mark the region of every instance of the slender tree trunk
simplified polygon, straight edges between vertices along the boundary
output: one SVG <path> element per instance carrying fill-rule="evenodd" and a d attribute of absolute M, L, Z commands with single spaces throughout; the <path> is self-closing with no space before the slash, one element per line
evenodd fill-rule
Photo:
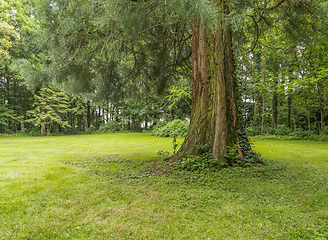
<path fill-rule="evenodd" d="M 293 121 L 294 125 L 294 129 L 296 132 L 297 128 L 296 121 L 294 108 L 292 108 Z"/>
<path fill-rule="evenodd" d="M 306 91 L 304 91 L 305 104 L 306 116 L 307 114 L 308 129 L 309 133 L 311 133 L 311 125 L 309 111 L 308 107 L 307 98 Z"/>
<path fill-rule="evenodd" d="M 293 105 L 292 108 L 292 114 L 294 125 L 295 132 L 297 129 L 296 121 L 295 114 L 295 110 Z"/>
<path fill-rule="evenodd" d="M 75 122 L 75 115 L 73 112 L 71 117 L 72 119 L 71 125 L 74 133 L 75 133 L 75 127 L 76 129 Z"/>
<path fill-rule="evenodd" d="M 49 136 L 51 132 L 51 123 L 49 124 L 47 124 L 47 136 Z"/>
<path fill-rule="evenodd" d="M 245 149 L 250 149 L 250 145 L 242 133 L 242 127 L 238 112 L 237 101 L 236 84 L 232 46 L 231 28 L 227 22 L 224 29 L 221 22 L 215 34 L 195 22 L 192 29 L 193 34 L 192 44 L 193 64 L 193 77 L 192 82 L 193 86 L 192 99 L 192 106 L 189 131 L 178 153 L 178 156 L 189 154 L 200 154 L 197 150 L 197 145 L 202 145 L 209 144 L 213 157 L 222 159 L 227 150 L 228 146 L 232 147 L 237 144 L 239 156 L 245 156 Z M 224 14 L 229 14 L 228 2 L 220 0 L 219 3 Z"/>
<path fill-rule="evenodd" d="M 87 119 L 87 115 L 85 114 L 83 114 L 84 122 L 84 127 L 85 133 L 87 133 L 88 127 L 87 128 L 88 124 Z"/>
<path fill-rule="evenodd" d="M 255 95 L 254 108 L 253 123 L 254 126 L 258 124 L 258 121 L 257 121 L 259 113 L 259 98 L 257 94 Z"/>
<path fill-rule="evenodd" d="M 148 116 L 146 116 L 145 119 L 145 128 L 147 131 L 148 127 Z"/>
<path fill-rule="evenodd" d="M 91 114 L 89 113 L 90 109 L 88 106 L 86 108 L 84 103 L 85 112 L 83 113 L 84 129 L 86 134 L 89 126 L 88 119 L 89 119 L 88 117 L 88 113 Z"/>
<path fill-rule="evenodd" d="M 267 112 L 266 109 L 267 111 L 266 106 L 266 100 L 264 94 L 262 96 L 262 114 L 261 129 L 261 134 L 264 134 L 266 121 L 266 116 Z"/>
<path fill-rule="evenodd" d="M 106 118 L 107 123 L 109 121 L 109 117 L 110 107 L 108 101 L 106 101 L 107 105 L 106 106 L 106 114 L 107 112 L 106 117 Z"/>
<path fill-rule="evenodd" d="M 41 135 L 45 134 L 46 132 L 46 125 L 43 121 L 41 124 Z M 42 113 L 40 114 L 45 114 L 45 112 L 44 107 L 46 107 L 42 105 L 41 107 L 41 111 Z M 41 84 L 41 89 L 45 88 L 45 83 L 43 80 Z M 44 97 L 42 94 L 42 98 Z"/>
<path fill-rule="evenodd" d="M 86 117 L 87 119 L 86 124 L 86 128 L 89 128 L 91 124 L 91 120 L 90 107 L 90 101 L 87 101 L 87 110 Z"/>
<path fill-rule="evenodd" d="M 11 107 L 12 101 L 10 89 L 11 89 L 10 86 L 11 86 L 10 77 L 6 77 L 6 91 L 7 97 L 6 95 L 7 101 L 7 105 Z M 13 125 L 11 120 L 8 121 L 9 133 L 12 134 L 13 132 L 13 128 L 12 124 Z M 7 68 L 6 69 L 7 71 Z"/>
<path fill-rule="evenodd" d="M 265 129 L 266 119 L 266 110 L 267 112 L 266 106 L 266 102 L 265 95 L 263 92 L 262 99 L 262 119 L 261 134 L 263 134 Z M 263 83 L 265 86 L 266 82 L 266 53 L 266 49 L 264 49 L 263 56 L 264 56 L 262 68 L 263 72 Z"/>
<path fill-rule="evenodd" d="M 288 107 L 287 112 L 287 125 L 290 129 L 291 125 L 291 113 L 292 103 L 292 99 L 290 95 L 291 94 L 288 94 L 287 101 L 287 109 Z"/>
<path fill-rule="evenodd" d="M 113 104 L 111 104 L 110 109 L 111 109 L 111 113 L 110 118 L 112 120 L 114 120 L 114 108 Z"/>
<path fill-rule="evenodd" d="M 22 94 L 21 90 L 19 94 L 20 109 L 19 114 L 20 112 L 20 119 L 21 129 L 21 133 L 25 133 L 24 122 L 23 107 Z"/>
<path fill-rule="evenodd" d="M 277 79 L 274 79 L 273 93 L 272 100 L 272 117 L 273 129 L 275 130 L 277 128 L 278 116 L 278 104 L 277 87 L 278 83 Z"/>
<path fill-rule="evenodd" d="M 262 69 L 261 62 L 261 52 L 255 51 L 257 52 L 253 52 L 255 66 L 254 71 L 254 76 L 255 84 L 257 84 L 259 78 L 261 73 L 261 67 Z M 254 109 L 253 124 L 254 126 L 259 124 L 259 95 L 257 91 L 255 93 Z"/>
<path fill-rule="evenodd" d="M 319 134 L 321 135 L 323 133 L 324 121 L 324 114 L 323 105 L 323 101 L 322 97 L 323 98 L 321 89 L 320 84 L 317 84 L 318 91 L 319 95 L 319 101 L 320 111 L 320 115 Z"/>
<path fill-rule="evenodd" d="M 131 121 L 132 121 L 130 116 L 128 119 L 128 130 L 131 130 Z"/>

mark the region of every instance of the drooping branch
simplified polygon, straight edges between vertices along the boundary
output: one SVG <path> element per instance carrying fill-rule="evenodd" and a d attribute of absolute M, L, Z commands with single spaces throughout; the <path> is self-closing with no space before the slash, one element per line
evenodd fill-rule
<path fill-rule="evenodd" d="M 278 7 L 284 2 L 287 0 L 282 0 L 280 1 L 274 5 L 268 8 L 263 8 L 255 6 L 250 3 L 249 2 L 249 6 L 255 9 L 260 10 L 270 11 L 273 10 Z"/>
<path fill-rule="evenodd" d="M 281 1 L 274 5 L 266 9 L 268 11 L 274 10 L 275 8 L 279 7 L 282 3 L 286 1 L 287 0 L 281 0 Z"/>
<path fill-rule="evenodd" d="M 322 21 L 323 20 L 319 18 L 307 5 L 308 4 L 306 4 L 302 2 L 301 3 L 304 7 L 312 16 L 323 24 L 327 26 L 327 24 Z"/>

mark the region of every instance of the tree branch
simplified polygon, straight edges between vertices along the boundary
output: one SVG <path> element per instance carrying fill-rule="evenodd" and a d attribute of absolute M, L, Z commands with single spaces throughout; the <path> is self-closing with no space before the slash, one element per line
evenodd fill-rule
<path fill-rule="evenodd" d="M 281 0 L 281 1 L 274 5 L 266 9 L 268 11 L 274 10 L 274 9 L 278 7 L 284 2 L 285 2 L 285 0 Z"/>

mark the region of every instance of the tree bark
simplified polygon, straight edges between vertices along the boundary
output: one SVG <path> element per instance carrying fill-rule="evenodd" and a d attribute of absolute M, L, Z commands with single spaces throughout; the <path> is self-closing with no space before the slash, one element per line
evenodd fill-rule
<path fill-rule="evenodd" d="M 221 21 L 215 34 L 198 23 L 194 22 L 192 30 L 193 32 L 192 46 L 193 64 L 193 77 L 192 82 L 193 86 L 192 99 L 192 106 L 189 131 L 177 155 L 200 154 L 197 150 L 197 145 L 202 145 L 209 144 L 212 153 L 214 158 L 222 159 L 227 152 L 228 147 L 238 146 L 238 153 L 241 157 L 245 156 L 245 149 L 251 149 L 246 137 L 245 140 L 242 133 L 242 126 L 238 110 L 235 72 L 232 48 L 232 39 L 230 26 L 226 23 L 224 28 Z M 224 14 L 229 14 L 228 2 L 220 0 L 219 3 Z"/>

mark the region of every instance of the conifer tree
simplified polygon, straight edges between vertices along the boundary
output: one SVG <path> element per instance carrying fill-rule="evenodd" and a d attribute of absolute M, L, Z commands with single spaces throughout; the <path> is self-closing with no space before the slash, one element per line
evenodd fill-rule
<path fill-rule="evenodd" d="M 61 92 L 57 90 L 47 87 L 45 87 L 40 90 L 40 95 L 34 95 L 35 101 L 34 105 L 35 109 L 28 112 L 31 117 L 28 121 L 32 123 L 37 126 L 41 126 L 41 134 L 43 134 L 42 126 L 47 126 L 47 135 L 49 135 L 51 131 L 52 123 L 56 123 L 64 127 L 71 127 L 68 123 L 67 119 L 65 119 L 65 115 L 69 110 L 69 101 L 68 96 Z"/>

